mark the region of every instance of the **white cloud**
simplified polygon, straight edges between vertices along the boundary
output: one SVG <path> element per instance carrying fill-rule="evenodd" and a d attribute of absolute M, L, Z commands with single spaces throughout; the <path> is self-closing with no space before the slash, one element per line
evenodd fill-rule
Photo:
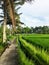
<path fill-rule="evenodd" d="M 31 26 L 35 27 L 36 26 L 43 26 L 46 25 L 44 26 L 48 25 L 49 27 L 49 17 L 44 17 L 44 20 L 43 21 L 41 20 L 37 17 L 32 18 L 28 16 L 24 15 L 21 15 L 22 19 L 20 20 L 23 21 L 26 25 L 27 26 L 31 27 Z"/>
<path fill-rule="evenodd" d="M 38 15 L 45 15 L 49 14 L 49 0 L 37 0 L 32 4 L 25 3 L 22 7 L 21 10 L 23 13 L 24 14 L 28 14 L 32 15 L 33 13 L 33 16 Z"/>
<path fill-rule="evenodd" d="M 26 25 L 31 26 L 38 26 L 49 25 L 49 0 L 34 0 L 36 1 L 32 3 L 34 4 L 31 4 L 25 3 L 19 11 L 20 11 L 24 14 L 20 16 L 22 22 L 23 21 Z"/>

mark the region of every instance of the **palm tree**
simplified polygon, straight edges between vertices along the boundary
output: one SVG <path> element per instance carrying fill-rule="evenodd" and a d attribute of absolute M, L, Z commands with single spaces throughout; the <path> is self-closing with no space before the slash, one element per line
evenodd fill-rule
<path fill-rule="evenodd" d="M 7 6 L 9 13 L 11 20 L 14 32 L 15 31 L 17 30 L 14 28 L 16 28 L 15 25 L 16 21 L 15 23 L 15 17 L 14 10 L 13 1 L 11 0 L 6 0 L 7 2 L 6 1 L 7 5 Z"/>
<path fill-rule="evenodd" d="M 3 30 L 3 42 L 6 42 L 6 26 L 7 18 L 7 14 L 8 14 L 12 23 L 13 30 L 16 31 L 16 24 L 15 26 L 16 23 L 14 10 L 14 3 L 18 5 L 20 5 L 24 4 L 25 1 L 29 1 L 30 2 L 32 0 L 0 0 L 0 4 L 1 2 L 3 6 L 4 15 L 4 19 Z M 1 7 L 0 6 L 0 8 L 1 8 Z"/>
<path fill-rule="evenodd" d="M 31 2 L 33 0 L 4 0 L 6 1 L 7 9 L 9 10 L 9 14 L 12 22 L 14 32 L 15 30 L 16 32 L 16 24 L 15 26 L 16 23 L 14 10 L 14 5 L 16 1 L 16 5 L 20 5 L 24 4 L 25 1 Z M 18 1 L 18 2 L 17 3 L 17 1 Z"/>
<path fill-rule="evenodd" d="M 8 21 L 10 19 L 10 21 L 14 21 L 13 18 L 16 18 L 11 16 L 11 13 L 10 12 L 11 12 L 11 8 L 9 13 L 9 8 L 6 8 L 10 6 L 7 6 L 7 3 L 5 1 L 2 3 L 2 7 L 0 7 L 1 9 L 3 9 L 3 12 L 4 13 L 3 16 L 2 15 L 0 17 L 3 17 L 4 18 L 4 20 L 0 20 L 0 22 L 5 21 L 3 22 L 3 43 L 6 42 L 6 23 L 8 23 L 7 21 L 7 18 L 8 18 Z M 12 22 L 13 26 L 15 25 L 14 22 Z M 15 29 L 14 26 L 13 29 Z M 17 14 L 18 17 L 18 14 Z M 12 11 L 14 11 L 12 10 Z M 9 23 L 10 24 L 10 22 Z M 13 14 L 12 15 L 13 15 Z M 8 17 L 9 17 L 9 18 Z M 12 19 L 12 20 L 11 19 Z"/>

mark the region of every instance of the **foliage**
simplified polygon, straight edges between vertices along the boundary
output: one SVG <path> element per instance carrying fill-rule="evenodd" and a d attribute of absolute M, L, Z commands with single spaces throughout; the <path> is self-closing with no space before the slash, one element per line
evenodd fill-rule
<path fill-rule="evenodd" d="M 44 41 L 42 41 L 43 38 L 45 39 L 44 37 L 49 35 L 43 35 L 42 33 L 40 37 L 40 34 L 38 35 L 38 34 L 33 34 L 33 35 L 31 34 L 31 35 L 30 34 L 29 35 L 28 34 L 26 35 L 26 34 L 22 35 L 19 37 L 19 44 L 20 44 L 20 47 L 28 59 L 31 59 L 35 65 L 49 65 L 49 52 L 47 51 L 47 47 L 45 51 L 44 47 L 42 48 L 40 46 L 37 45 L 38 46 L 34 45 L 34 43 L 30 42 L 23 39 L 22 38 L 21 36 L 22 36 L 26 38 L 26 37 L 28 38 L 31 37 L 31 38 L 37 39 L 37 38 L 40 40 L 39 38 L 43 37 L 41 40 L 42 42 L 44 42 L 45 43 Z M 41 45 L 42 43 L 40 43 L 40 41 L 39 42 Z M 32 36 L 31 36 L 32 35 Z M 28 36 L 28 37 L 27 37 Z M 35 38 L 34 37 L 35 37 Z M 39 37 L 39 38 L 38 38 Z M 31 39 L 32 40 L 32 39 Z M 48 41 L 48 40 L 47 40 Z M 37 42 L 37 41 L 36 41 Z M 36 43 L 35 44 L 36 44 Z"/>
<path fill-rule="evenodd" d="M 19 53 L 18 51 L 19 59 L 19 64 L 22 65 L 33 65 L 35 64 L 31 61 L 33 60 L 30 60 L 26 57 L 24 53 L 19 46 Z"/>
<path fill-rule="evenodd" d="M 0 42 L 0 55 L 3 53 L 6 48 L 7 48 L 8 44 L 6 43 L 2 44 L 4 43 Z"/>
<path fill-rule="evenodd" d="M 27 40 L 26 41 L 31 43 L 35 46 L 37 46 L 45 49 L 46 51 L 46 49 L 49 50 L 49 35 L 48 34 L 46 35 L 39 34 L 41 35 L 37 34 L 32 34 L 34 35 L 23 36 L 23 39 Z"/>
<path fill-rule="evenodd" d="M 27 27 L 20 27 L 20 31 L 19 29 L 20 33 L 32 33 L 43 34 L 49 34 L 49 26 L 45 26 L 41 27 L 43 26 L 35 27 L 36 28 L 32 27 L 31 28 L 26 26 Z M 17 27 L 17 29 L 18 29 L 18 28 Z"/>

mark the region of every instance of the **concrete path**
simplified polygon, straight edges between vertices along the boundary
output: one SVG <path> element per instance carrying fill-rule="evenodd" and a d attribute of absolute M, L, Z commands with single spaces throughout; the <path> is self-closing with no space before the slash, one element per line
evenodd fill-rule
<path fill-rule="evenodd" d="M 18 54 L 17 53 L 18 49 L 17 49 L 15 44 L 13 43 L 8 47 L 10 48 L 7 48 L 0 58 L 0 65 L 18 65 Z"/>

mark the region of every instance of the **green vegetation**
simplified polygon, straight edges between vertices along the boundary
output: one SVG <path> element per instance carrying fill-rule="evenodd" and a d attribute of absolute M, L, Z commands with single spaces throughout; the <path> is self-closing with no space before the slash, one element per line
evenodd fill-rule
<path fill-rule="evenodd" d="M 29 60 L 26 56 L 21 48 L 21 47 L 18 40 L 18 35 L 15 36 L 17 36 L 16 39 L 16 45 L 18 42 L 18 62 L 19 64 L 17 65 L 34 65 L 34 64 L 31 59 Z"/>
<path fill-rule="evenodd" d="M 3 53 L 6 48 L 7 48 L 8 44 L 6 43 L 2 44 L 4 43 L 0 42 L 0 55 Z"/>
<path fill-rule="evenodd" d="M 46 49 L 49 50 L 49 35 L 47 34 L 43 35 L 45 34 L 34 34 L 30 35 L 21 37 L 26 40 L 26 41 L 31 43 L 36 46 L 43 48 L 46 50 Z"/>
<path fill-rule="evenodd" d="M 20 48 L 22 52 L 22 55 L 21 60 L 24 56 L 23 57 L 23 53 L 29 61 L 30 59 L 34 65 L 49 65 L 49 51 L 48 53 L 49 47 L 48 49 L 49 45 L 49 40 L 48 42 L 49 38 L 49 35 L 45 34 L 47 35 L 40 34 L 42 35 L 38 34 L 22 34 L 24 35 L 20 35 L 19 38 L 19 42 Z M 23 61 L 21 62 L 25 62 L 27 61 Z M 26 65 L 26 64 L 25 63 L 25 65 Z M 28 65 L 28 64 L 27 63 L 27 65 Z M 30 63 L 30 65 L 31 65 L 31 64 Z"/>
<path fill-rule="evenodd" d="M 11 41 L 15 38 L 15 35 L 9 35 L 8 33 L 7 38 L 7 42 L 8 40 Z"/>
<path fill-rule="evenodd" d="M 32 33 L 45 34 L 49 34 L 49 26 L 44 26 L 34 27 L 36 28 L 32 27 L 31 28 L 26 26 L 27 27 L 23 27 L 19 26 L 17 28 L 17 33 L 26 33 L 24 34 Z"/>
<path fill-rule="evenodd" d="M 8 33 L 7 38 L 7 40 L 4 44 L 2 41 L 2 33 L 0 33 L 0 55 L 3 53 L 8 46 L 7 41 L 12 41 L 15 37 L 15 35 L 9 35 Z"/>
<path fill-rule="evenodd" d="M 35 64 L 31 61 L 33 60 L 29 60 L 21 49 L 20 47 L 19 49 L 19 53 L 18 51 L 19 55 L 19 58 L 20 62 L 19 60 L 20 65 L 33 65 Z"/>

